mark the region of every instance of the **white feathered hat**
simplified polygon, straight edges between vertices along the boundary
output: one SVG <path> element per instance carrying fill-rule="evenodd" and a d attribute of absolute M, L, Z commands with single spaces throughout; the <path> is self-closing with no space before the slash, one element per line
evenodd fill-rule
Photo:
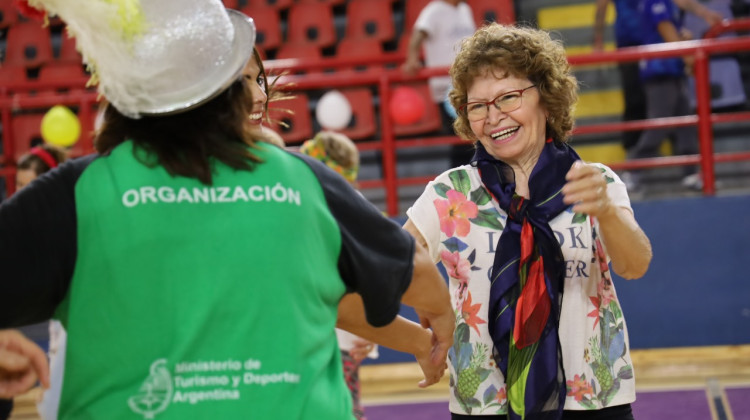
<path fill-rule="evenodd" d="M 69 32 L 77 39 L 77 47 L 93 75 L 92 81 L 98 84 L 99 92 L 124 115 L 135 118 L 145 115 L 164 115 L 186 111 L 208 101 L 223 91 L 240 76 L 245 65 L 251 56 L 256 34 L 253 20 L 239 12 L 225 9 L 220 0 L 28 0 L 29 5 L 60 17 L 67 24 Z"/>

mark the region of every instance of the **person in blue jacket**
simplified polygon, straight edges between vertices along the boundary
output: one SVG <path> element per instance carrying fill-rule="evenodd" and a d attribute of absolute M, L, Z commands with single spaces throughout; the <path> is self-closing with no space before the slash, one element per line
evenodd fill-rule
<path fill-rule="evenodd" d="M 681 116 L 690 114 L 687 74 L 691 72 L 693 62 L 692 56 L 646 59 L 640 61 L 640 75 L 644 85 L 647 101 L 647 115 L 649 119 L 667 117 Z M 641 0 L 639 11 L 641 22 L 641 34 L 644 45 L 687 40 L 691 38 L 691 34 L 683 28 L 680 11 L 672 0 Z M 678 155 L 694 154 L 698 152 L 697 134 L 694 127 L 684 126 L 680 127 L 656 129 L 644 131 L 636 144 L 628 152 L 628 159 L 646 158 L 658 156 L 661 142 L 670 135 L 674 136 L 674 153 Z M 682 185 L 688 188 L 700 189 L 702 185 L 697 169 L 693 166 L 686 166 Z M 632 173 L 630 189 L 640 188 L 640 173 Z"/>
<path fill-rule="evenodd" d="M 615 8 L 614 34 L 616 47 L 621 48 L 640 46 L 644 44 L 640 32 L 641 18 L 638 9 L 639 0 L 597 0 L 596 4 L 593 45 L 593 51 L 602 51 L 604 47 L 604 35 L 606 12 L 609 3 L 613 1 Z M 643 85 L 641 81 L 638 63 L 631 61 L 618 63 L 618 68 L 621 81 L 624 103 L 623 120 L 628 121 L 646 119 L 646 97 Z M 702 5 L 696 0 L 675 0 L 676 5 L 687 12 L 692 13 L 702 18 L 711 26 L 722 19 L 721 15 Z M 623 132 L 623 146 L 626 151 L 632 148 L 639 140 L 641 133 L 640 129 Z"/>

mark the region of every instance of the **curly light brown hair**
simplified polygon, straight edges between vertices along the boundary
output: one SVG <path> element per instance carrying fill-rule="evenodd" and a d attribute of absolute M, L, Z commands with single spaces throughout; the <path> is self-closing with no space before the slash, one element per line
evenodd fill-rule
<path fill-rule="evenodd" d="M 500 78 L 510 75 L 520 78 L 527 78 L 537 86 L 541 103 L 549 114 L 546 125 L 546 135 L 559 142 L 567 142 L 574 125 L 574 110 L 578 95 L 578 84 L 571 71 L 562 43 L 552 39 L 548 33 L 538 29 L 492 23 L 481 28 L 471 37 L 463 41 L 461 48 L 450 70 L 453 86 L 450 96 L 451 103 L 458 111 L 467 101 L 467 91 L 476 78 L 490 72 Z M 459 111 L 453 125 L 456 132 L 462 139 L 476 142 L 477 138 L 472 131 L 465 112 Z"/>

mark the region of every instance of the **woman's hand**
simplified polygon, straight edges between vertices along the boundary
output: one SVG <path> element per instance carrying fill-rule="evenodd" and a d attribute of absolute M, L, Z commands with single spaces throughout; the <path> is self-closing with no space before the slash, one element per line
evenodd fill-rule
<path fill-rule="evenodd" d="M 444 375 L 447 368 L 447 362 L 445 358 L 437 364 L 434 357 L 435 356 L 433 348 L 437 340 L 429 329 L 424 331 L 429 334 L 428 338 L 419 338 L 426 341 L 426 345 L 422 344 L 420 351 L 415 352 L 416 359 L 423 373 L 424 377 L 425 378 L 418 383 L 419 388 L 426 388 L 439 382 Z"/>
<path fill-rule="evenodd" d="M 33 386 L 39 378 L 44 388 L 49 388 L 49 367 L 45 353 L 40 347 L 16 330 L 0 330 L 0 398 L 12 398 L 25 392 Z"/>
<path fill-rule="evenodd" d="M 353 342 L 354 346 L 349 352 L 354 362 L 358 364 L 362 362 L 374 348 L 375 344 L 368 340 L 362 339 L 358 339 Z"/>
<path fill-rule="evenodd" d="M 607 183 L 603 173 L 599 167 L 579 161 L 576 161 L 566 175 L 567 182 L 562 190 L 564 197 L 564 202 L 568 204 L 575 204 L 572 210 L 577 213 L 587 214 L 594 217 L 598 217 L 612 213 L 616 209 L 607 194 Z"/>
<path fill-rule="evenodd" d="M 652 251 L 649 239 L 639 226 L 632 212 L 626 208 L 616 206 L 609 198 L 607 194 L 607 183 L 602 172 L 599 167 L 578 161 L 573 166 L 566 175 L 567 183 L 563 188 L 564 200 L 567 204 L 576 203 L 573 207 L 574 212 L 587 214 L 597 218 L 602 239 L 607 253 L 611 259 L 613 271 L 625 279 L 633 279 L 642 277 L 646 273 L 652 257 Z"/>

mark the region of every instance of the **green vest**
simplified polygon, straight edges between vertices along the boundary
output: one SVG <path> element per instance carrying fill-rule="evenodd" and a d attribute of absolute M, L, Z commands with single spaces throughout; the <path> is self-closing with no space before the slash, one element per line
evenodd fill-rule
<path fill-rule="evenodd" d="M 237 171 L 217 163 L 213 186 L 208 187 L 193 179 L 170 176 L 162 167 L 149 168 L 136 159 L 129 141 L 89 165 L 75 185 L 78 245 L 76 267 L 69 291 L 58 312 L 69 334 L 59 419 L 351 419 L 351 399 L 343 379 L 341 360 L 334 333 L 337 305 L 346 288 L 337 269 L 341 243 L 338 226 L 328 210 L 321 186 L 309 167 L 297 158 L 269 145 L 256 152 L 264 161 L 252 171 Z"/>

